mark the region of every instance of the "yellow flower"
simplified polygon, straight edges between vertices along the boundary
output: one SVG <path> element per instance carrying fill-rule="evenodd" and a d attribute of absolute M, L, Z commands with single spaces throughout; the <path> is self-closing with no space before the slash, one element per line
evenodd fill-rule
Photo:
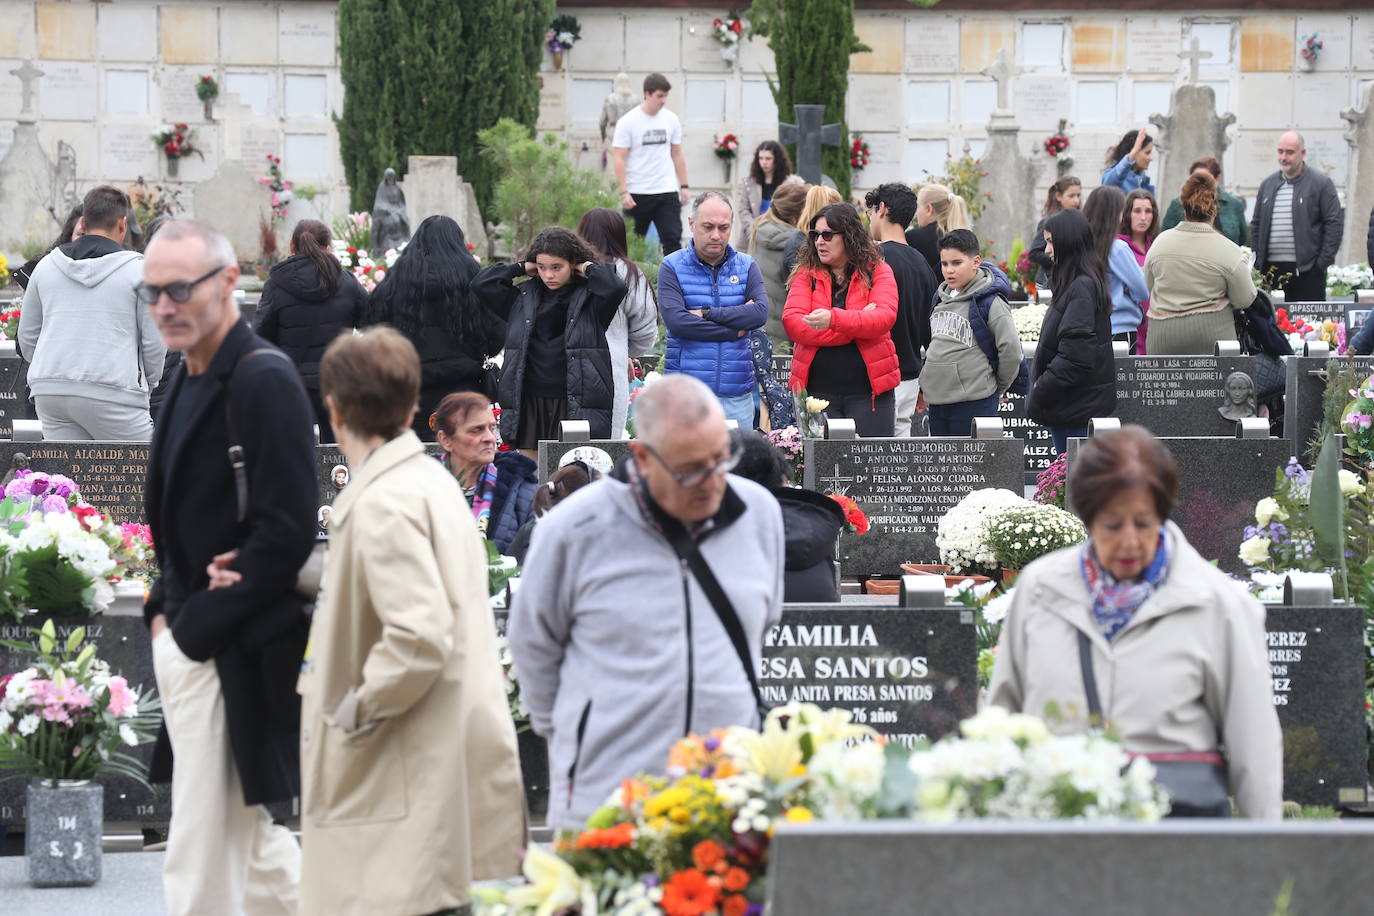
<path fill-rule="evenodd" d="M 801 806 L 796 806 L 788 809 L 785 815 L 785 820 L 789 823 L 806 823 L 814 820 L 814 815 L 809 809 Z"/>
<path fill-rule="evenodd" d="M 805 401 L 805 405 L 807 412 L 812 414 L 819 413 L 825 410 L 830 406 L 830 402 L 824 399 L 808 396 Z"/>
<path fill-rule="evenodd" d="M 691 822 L 691 813 L 688 807 L 680 805 L 673 807 L 668 813 L 669 819 L 678 824 L 685 824 Z"/>
<path fill-rule="evenodd" d="M 1267 526 L 1272 520 L 1283 521 L 1288 520 L 1288 515 L 1272 497 L 1265 497 L 1257 502 L 1255 511 L 1256 523 L 1262 527 Z M 1347 470 L 1343 473 L 1350 474 Z"/>
<path fill-rule="evenodd" d="M 682 786 L 672 786 L 667 788 L 646 800 L 644 811 L 646 817 L 651 818 L 657 817 L 667 814 L 672 808 L 684 805 L 690 800 L 691 794 L 690 790 Z"/>
<path fill-rule="evenodd" d="M 530 883 L 511 890 L 507 895 L 507 901 L 512 907 L 533 909 L 534 916 L 549 916 L 567 908 L 580 906 L 583 913 L 597 913 L 595 890 L 580 878 L 570 864 L 535 844 L 530 844 L 521 870 Z"/>
<path fill-rule="evenodd" d="M 802 763 L 802 753 L 796 732 L 784 730 L 778 721 L 770 720 L 765 725 L 763 732 L 740 731 L 737 737 L 745 756 L 744 763 L 751 771 L 772 782 L 782 782 L 789 778 L 795 768 Z"/>

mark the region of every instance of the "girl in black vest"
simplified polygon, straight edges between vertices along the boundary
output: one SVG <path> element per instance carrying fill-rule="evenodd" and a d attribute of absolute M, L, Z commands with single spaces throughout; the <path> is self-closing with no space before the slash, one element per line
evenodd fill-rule
<path fill-rule="evenodd" d="M 498 388 L 502 439 L 535 459 L 539 440 L 558 439 L 560 422 L 566 418 L 590 420 L 592 439 L 610 438 L 614 385 L 606 331 L 628 289 L 612 265 L 603 263 L 584 239 L 563 227 L 551 227 L 539 232 L 522 262 L 492 265 L 479 273 L 471 284 L 475 301 L 506 323 L 505 352 Z M 522 277 L 531 278 L 517 286 L 514 281 Z"/>

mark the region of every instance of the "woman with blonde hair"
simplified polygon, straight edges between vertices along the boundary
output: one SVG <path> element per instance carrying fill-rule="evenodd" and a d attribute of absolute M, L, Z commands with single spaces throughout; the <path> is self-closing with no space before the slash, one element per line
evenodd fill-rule
<path fill-rule="evenodd" d="M 827 206 L 843 202 L 842 198 L 835 189 L 821 185 L 814 185 L 808 189 L 805 200 L 796 224 L 799 227 L 809 227 L 817 215 Z M 805 236 L 799 235 L 788 241 L 783 256 L 783 278 L 788 284 L 796 267 Z"/>
<path fill-rule="evenodd" d="M 924 256 L 937 277 L 941 276 L 939 242 L 944 235 L 957 229 L 973 229 L 967 205 L 964 199 L 945 185 L 932 183 L 920 187 L 917 192 L 916 226 L 908 230 L 906 234 L 908 244 Z"/>
<path fill-rule="evenodd" d="M 784 255 L 789 242 L 797 239 L 799 245 L 803 234 L 797 227 L 810 186 L 795 175 L 774 191 L 770 208 L 754 222 L 749 239 L 748 253 L 759 263 L 769 301 L 769 315 L 765 329 L 775 347 L 782 343 L 790 343 L 782 326 L 781 317 L 787 294 L 787 272 L 784 266 Z"/>

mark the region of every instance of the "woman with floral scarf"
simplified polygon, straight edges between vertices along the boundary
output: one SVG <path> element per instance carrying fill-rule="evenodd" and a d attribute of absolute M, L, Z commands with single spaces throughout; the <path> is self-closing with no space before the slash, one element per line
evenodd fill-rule
<path fill-rule="evenodd" d="M 441 460 L 458 481 L 470 505 L 480 533 L 505 553 L 521 528 L 533 517 L 531 508 L 537 485 L 537 466 L 535 461 L 517 451 L 498 451 L 497 417 L 485 396 L 472 392 L 460 392 L 444 396 L 429 421 L 443 450 Z"/>

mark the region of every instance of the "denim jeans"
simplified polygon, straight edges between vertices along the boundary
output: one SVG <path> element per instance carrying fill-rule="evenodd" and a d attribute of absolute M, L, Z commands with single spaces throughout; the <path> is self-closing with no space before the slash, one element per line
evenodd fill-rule
<path fill-rule="evenodd" d="M 755 430 L 755 393 L 751 391 L 736 396 L 717 396 L 727 419 L 735 419 L 741 432 Z"/>
<path fill-rule="evenodd" d="M 1075 427 L 1050 427 L 1055 453 L 1057 455 L 1065 454 L 1067 450 L 1067 439 L 1072 438 L 1086 438 L 1088 434 L 1088 427 L 1084 425 Z"/>
<path fill-rule="evenodd" d="M 995 394 L 979 400 L 951 403 L 942 405 L 930 404 L 927 408 L 929 423 L 929 435 L 933 437 L 970 437 L 973 418 L 982 417 L 997 417 L 999 397 Z"/>

